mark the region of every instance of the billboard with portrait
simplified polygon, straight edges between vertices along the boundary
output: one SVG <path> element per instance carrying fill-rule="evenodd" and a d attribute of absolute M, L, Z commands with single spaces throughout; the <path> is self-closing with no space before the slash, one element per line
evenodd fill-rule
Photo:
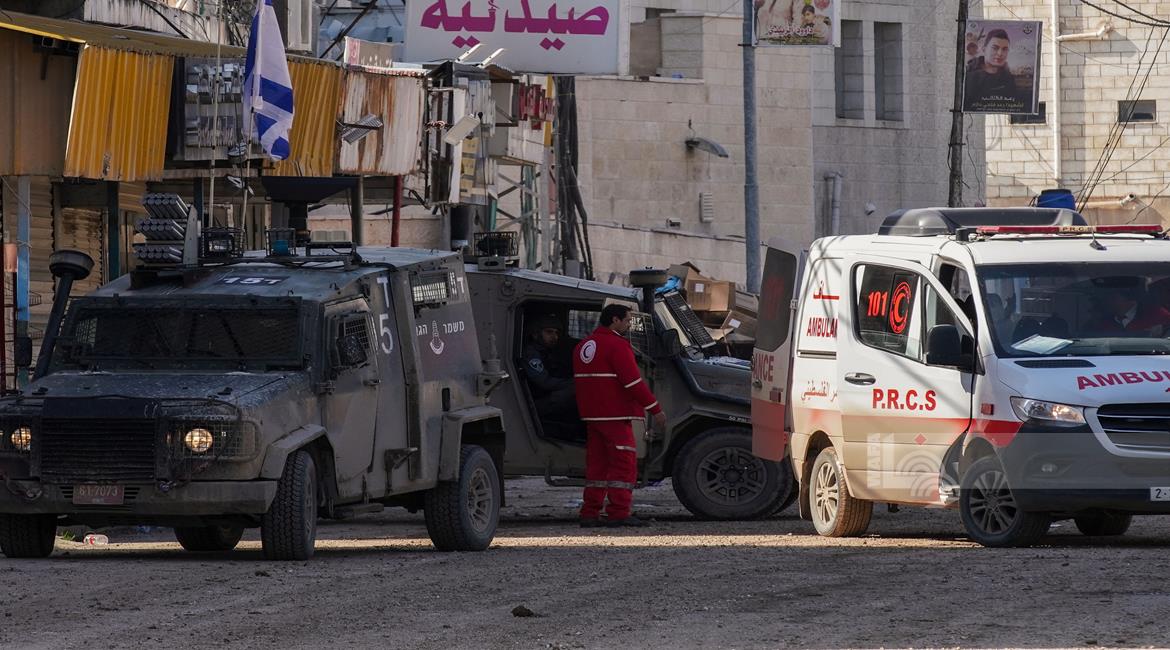
<path fill-rule="evenodd" d="M 966 62 L 962 111 L 974 113 L 1035 114 L 1038 110 L 1042 23 L 1037 21 L 976 20 L 967 22 L 965 33 L 965 56 Z"/>
<path fill-rule="evenodd" d="M 762 46 L 777 45 L 819 45 L 840 46 L 839 8 L 842 0 L 754 0 L 756 9 L 756 19 L 755 23 L 757 44 Z"/>

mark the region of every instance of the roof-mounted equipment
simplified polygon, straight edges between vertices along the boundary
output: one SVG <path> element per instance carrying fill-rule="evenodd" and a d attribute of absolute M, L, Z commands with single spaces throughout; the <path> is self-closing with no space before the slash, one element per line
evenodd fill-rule
<path fill-rule="evenodd" d="M 465 255 L 465 262 L 475 262 L 481 270 L 502 270 L 508 267 L 517 266 L 519 261 L 519 248 L 518 233 L 509 231 L 486 232 L 474 233 L 471 246 Z"/>
<path fill-rule="evenodd" d="M 135 254 L 141 267 L 150 268 L 182 266 L 196 266 L 198 262 L 200 233 L 199 216 L 176 194 L 147 193 L 141 202 L 150 217 L 137 221 L 136 229 L 146 240 L 133 245 Z"/>
<path fill-rule="evenodd" d="M 1164 234 L 1165 230 L 1161 225 L 1153 224 L 1125 224 L 1123 225 L 1109 225 L 1091 226 L 1087 225 L 1057 226 L 982 226 L 975 228 L 975 235 L 980 236 L 1017 235 L 1051 235 L 1066 236 L 1089 235 L 1147 235 L 1158 236 Z"/>
<path fill-rule="evenodd" d="M 1071 210 L 1056 208 L 923 208 L 896 211 L 885 218 L 878 231 L 879 235 L 922 237 L 957 234 L 960 229 L 988 226 L 1083 226 L 1087 223 L 1081 214 Z"/>

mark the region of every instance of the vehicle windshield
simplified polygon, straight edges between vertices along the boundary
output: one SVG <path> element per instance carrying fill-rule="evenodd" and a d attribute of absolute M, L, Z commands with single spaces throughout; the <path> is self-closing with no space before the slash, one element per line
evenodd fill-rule
<path fill-rule="evenodd" d="M 54 367 L 60 369 L 110 370 L 115 369 L 187 369 L 198 368 L 240 370 L 292 369 L 302 367 L 300 323 L 297 310 L 294 306 L 233 308 L 188 305 L 167 308 L 93 304 L 77 306 L 66 322 L 66 326 L 55 350 Z"/>
<path fill-rule="evenodd" d="M 1141 355 L 1170 354 L 1170 262 L 1126 263 L 1047 263 L 983 266 L 977 272 L 984 300 L 984 307 L 998 354 L 1004 357 Z"/>

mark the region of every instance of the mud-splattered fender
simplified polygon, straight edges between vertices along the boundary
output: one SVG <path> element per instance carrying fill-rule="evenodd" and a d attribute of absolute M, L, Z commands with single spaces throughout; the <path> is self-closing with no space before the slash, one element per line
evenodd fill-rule
<path fill-rule="evenodd" d="M 445 413 L 442 424 L 443 435 L 440 450 L 438 481 L 452 481 L 458 478 L 460 455 L 460 450 L 467 425 L 493 420 L 499 423 L 503 422 L 502 410 L 488 406 L 476 406 Z M 498 438 L 503 441 L 502 427 L 500 428 Z M 476 444 L 484 444 L 480 441 L 471 440 Z M 502 457 L 497 459 L 497 465 L 502 461 Z M 489 449 L 489 454 L 494 450 Z"/>
<path fill-rule="evenodd" d="M 283 472 L 288 455 L 313 441 L 325 435 L 325 428 L 319 425 L 308 425 L 294 430 L 285 436 L 268 446 L 261 472 L 261 478 L 272 479 L 279 479 Z"/>

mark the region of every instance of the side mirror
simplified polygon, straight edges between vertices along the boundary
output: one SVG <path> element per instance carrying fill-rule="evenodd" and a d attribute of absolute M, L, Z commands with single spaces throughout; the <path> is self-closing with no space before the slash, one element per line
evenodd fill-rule
<path fill-rule="evenodd" d="M 963 359 L 960 334 L 956 326 L 948 324 L 940 324 L 930 329 L 927 342 L 926 363 L 933 366 L 948 366 L 957 367 L 965 365 Z"/>
<path fill-rule="evenodd" d="M 14 344 L 14 366 L 22 368 L 31 367 L 32 363 L 33 349 L 33 342 L 31 337 L 25 336 L 15 337 Z"/>
<path fill-rule="evenodd" d="M 670 329 L 665 331 L 661 334 L 662 354 L 665 357 L 674 357 L 680 354 L 682 350 L 682 346 L 679 332 L 675 329 Z"/>
<path fill-rule="evenodd" d="M 368 359 L 367 351 L 360 338 L 357 334 L 352 334 L 341 337 L 338 342 L 338 357 L 341 367 L 348 368 L 357 367 L 365 364 Z"/>

